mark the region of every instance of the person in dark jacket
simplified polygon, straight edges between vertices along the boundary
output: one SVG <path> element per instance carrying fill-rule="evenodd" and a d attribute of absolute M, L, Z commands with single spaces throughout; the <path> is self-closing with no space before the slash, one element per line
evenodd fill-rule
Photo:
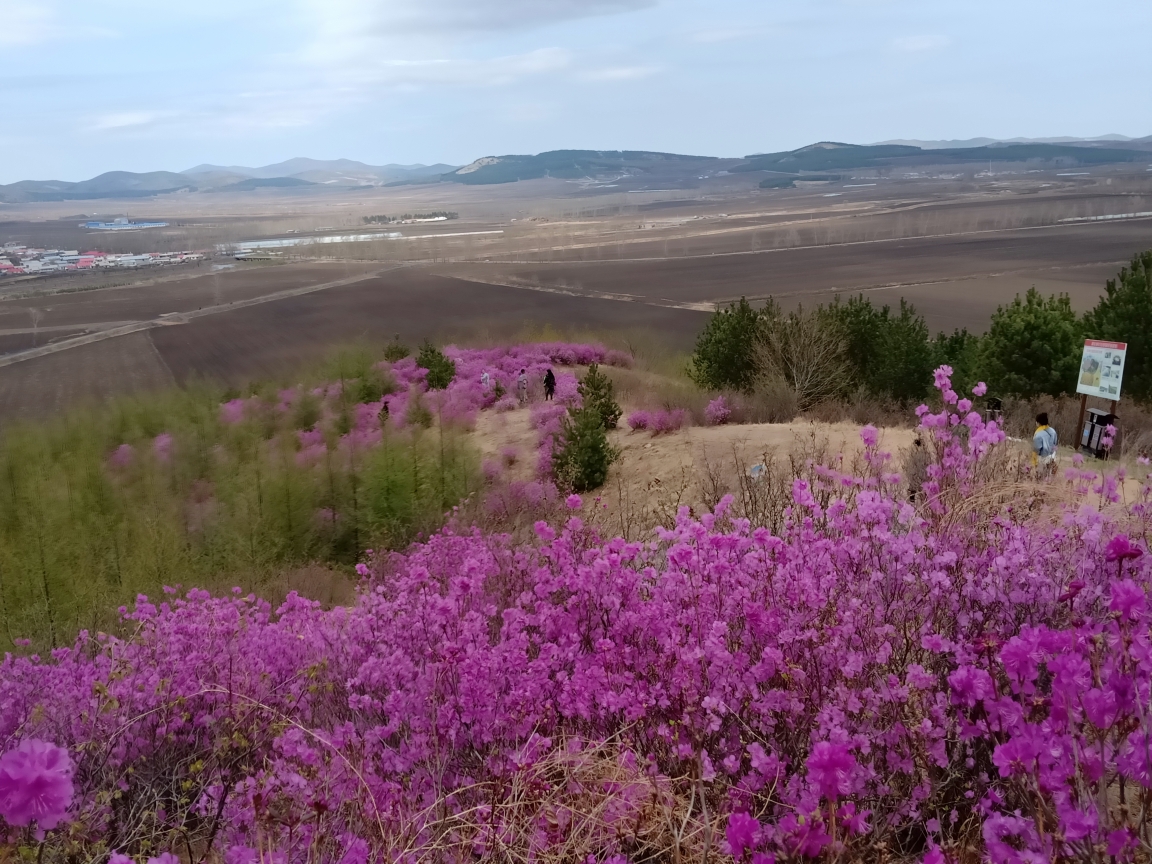
<path fill-rule="evenodd" d="M 545 374 L 544 381 L 545 400 L 550 401 L 553 399 L 556 387 L 556 379 L 552 369 L 549 368 Z"/>

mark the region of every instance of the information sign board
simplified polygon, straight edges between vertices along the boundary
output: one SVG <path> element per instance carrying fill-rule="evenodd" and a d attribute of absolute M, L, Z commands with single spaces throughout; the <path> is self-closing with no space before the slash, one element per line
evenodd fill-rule
<path fill-rule="evenodd" d="M 1097 340 L 1085 340 L 1076 391 L 1079 394 L 1094 396 L 1113 401 L 1120 399 L 1121 385 L 1126 359 L 1126 343 L 1113 342 Z"/>

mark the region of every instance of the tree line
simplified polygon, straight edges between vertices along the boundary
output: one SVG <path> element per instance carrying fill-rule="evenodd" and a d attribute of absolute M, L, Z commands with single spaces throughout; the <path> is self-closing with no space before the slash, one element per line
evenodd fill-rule
<path fill-rule="evenodd" d="M 875 305 L 863 295 L 785 313 L 773 299 L 756 309 L 745 299 L 715 312 L 698 338 L 689 368 L 691 379 L 706 389 L 751 393 L 766 384 L 784 384 L 794 392 L 801 408 L 859 391 L 905 403 L 926 398 L 932 385 L 932 370 L 944 363 L 952 367 L 957 391 L 986 380 L 993 395 L 1060 397 L 1074 392 L 1084 339 L 1102 339 L 1129 344 L 1123 383 L 1124 395 L 1142 401 L 1152 400 L 1152 250 L 1136 255 L 1115 279 L 1109 280 L 1095 308 L 1078 316 L 1067 294 L 1044 296 L 1034 288 L 996 309 L 987 332 L 980 336 L 964 329 L 933 335 L 913 305 L 902 299 L 897 307 Z"/>

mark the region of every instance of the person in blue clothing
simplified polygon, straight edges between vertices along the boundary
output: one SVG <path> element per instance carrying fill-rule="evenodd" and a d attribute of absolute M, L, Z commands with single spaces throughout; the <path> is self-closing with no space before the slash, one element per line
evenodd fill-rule
<path fill-rule="evenodd" d="M 1049 425 L 1049 419 L 1046 412 L 1041 412 L 1036 417 L 1037 428 L 1033 437 L 1033 464 L 1038 466 L 1043 473 L 1050 473 L 1055 470 L 1058 439 L 1056 430 Z"/>

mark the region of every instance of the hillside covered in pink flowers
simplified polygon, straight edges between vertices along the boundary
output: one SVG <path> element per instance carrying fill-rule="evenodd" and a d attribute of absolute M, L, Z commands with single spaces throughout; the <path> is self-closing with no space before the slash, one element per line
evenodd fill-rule
<path fill-rule="evenodd" d="M 368 553 L 357 567 L 363 578 L 354 604 L 327 608 L 294 594 L 277 608 L 253 595 L 171 590 L 123 609 L 124 635 L 89 632 L 44 656 L 7 656 L 0 668 L 0 800 L 7 854 L 77 862 L 458 862 L 841 861 L 1144 862 L 1152 852 L 1152 562 L 1148 546 L 1152 479 L 1125 501 L 1123 478 L 1074 467 L 1059 482 L 1072 493 L 1048 500 L 1000 494 L 1004 434 L 955 392 L 946 366 L 936 372 L 937 400 L 916 412 L 931 464 L 914 501 L 872 427 L 860 431 L 865 456 L 858 474 L 819 464 L 790 487 L 783 527 L 775 533 L 736 515 L 727 498 L 711 513 L 681 515 L 639 543 L 604 535 L 592 518 L 595 500 L 559 495 L 568 515 L 538 522 L 529 538 L 475 528 L 461 516 L 403 551 Z M 359 406 L 339 442 L 299 429 L 295 451 L 302 470 L 323 463 L 332 448 L 369 449 L 412 417 L 413 406 L 463 427 L 516 397 L 518 369 L 628 360 L 547 345 L 526 351 L 450 351 L 460 383 L 432 392 L 420 385 L 427 372 L 404 360 L 390 365 L 398 390 Z M 556 408 L 536 408 L 541 464 L 547 465 L 561 410 L 579 399 L 574 375 L 560 372 Z M 240 424 L 262 405 L 239 399 L 220 406 L 220 424 Z M 633 430 L 676 426 L 676 417 L 629 417 Z M 725 422 L 728 407 L 709 405 L 710 422 Z M 301 394 L 283 393 L 284 413 Z"/>

